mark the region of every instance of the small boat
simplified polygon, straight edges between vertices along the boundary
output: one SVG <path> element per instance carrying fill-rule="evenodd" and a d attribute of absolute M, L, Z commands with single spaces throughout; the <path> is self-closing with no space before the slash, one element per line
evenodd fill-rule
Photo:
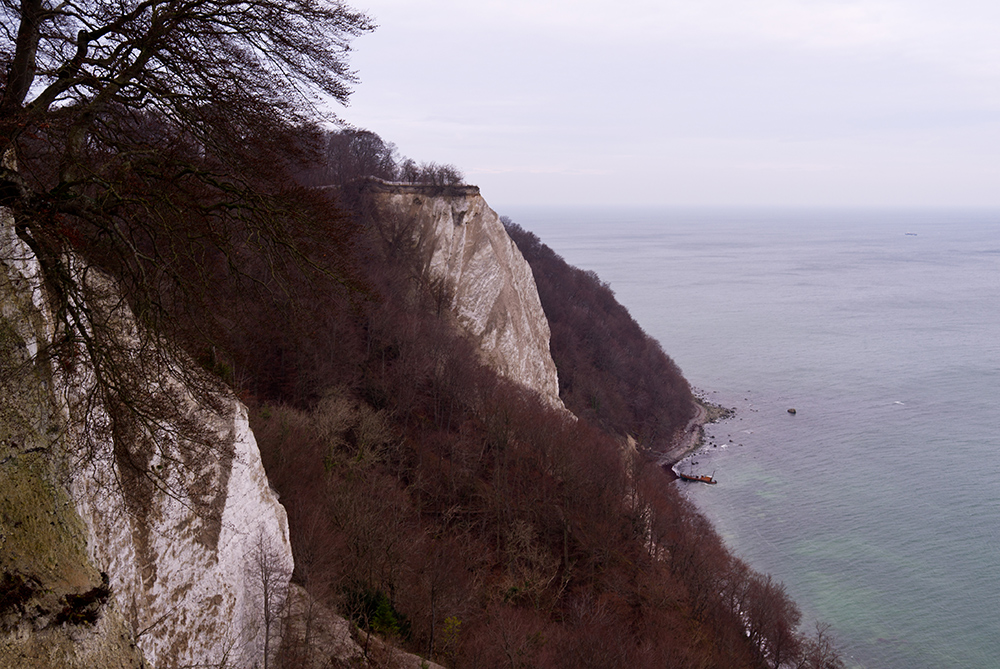
<path fill-rule="evenodd" d="M 706 475 L 696 476 L 688 475 L 678 472 L 677 471 L 677 475 L 681 480 L 693 482 L 701 482 L 709 484 L 716 484 L 717 482 L 712 475 Z"/>

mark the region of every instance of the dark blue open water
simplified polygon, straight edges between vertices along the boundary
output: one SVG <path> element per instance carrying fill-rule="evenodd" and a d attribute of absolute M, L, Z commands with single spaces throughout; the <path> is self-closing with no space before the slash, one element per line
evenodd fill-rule
<path fill-rule="evenodd" d="M 513 208 L 500 210 L 537 235 L 572 264 L 598 272 L 648 333 L 660 341 L 691 382 L 713 401 L 738 409 L 737 417 L 709 429 L 716 442 L 695 457 L 699 473 L 715 473 L 720 485 L 685 488 L 739 556 L 784 582 L 808 619 L 830 622 L 852 667 L 921 669 L 998 667 L 1000 656 L 1000 212 L 608 210 Z"/>

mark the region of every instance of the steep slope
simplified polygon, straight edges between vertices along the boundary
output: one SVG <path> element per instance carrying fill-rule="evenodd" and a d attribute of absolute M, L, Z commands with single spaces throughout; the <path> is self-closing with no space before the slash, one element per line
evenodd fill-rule
<path fill-rule="evenodd" d="M 61 342 L 35 257 L 15 235 L 11 219 L 4 215 L 0 241 L 0 285 L 3 403 L 0 407 L 0 475 L 6 495 L 0 521 L 2 584 L 0 588 L 0 666 L 141 666 L 142 654 L 155 668 L 228 663 L 247 667 L 263 658 L 265 589 L 273 602 L 281 599 L 293 565 L 285 513 L 268 485 L 244 407 L 226 390 L 213 385 L 212 403 L 184 384 L 193 375 L 188 362 L 161 357 L 141 334 L 128 309 L 104 275 L 81 268 L 76 278 L 92 323 L 103 323 L 106 350 L 121 356 L 120 365 L 132 365 L 151 405 L 162 409 L 165 420 L 146 421 L 119 387 L 113 394 L 98 386 L 94 370 L 77 344 Z"/>
<path fill-rule="evenodd" d="M 0 492 L 0 666 L 27 669 L 108 667 L 121 669 L 147 666 L 115 599 L 109 597 L 108 582 L 88 553 L 87 530 L 69 496 L 56 457 L 62 445 L 59 435 L 65 425 L 52 392 L 52 372 L 34 356 L 38 349 L 27 325 L 41 326 L 39 314 L 28 295 L 9 281 L 9 274 L 0 275 Z"/>
<path fill-rule="evenodd" d="M 558 373 L 549 351 L 550 332 L 530 268 L 504 228 L 497 215 L 486 203 L 475 186 L 422 186 L 371 182 L 383 221 L 411 232 L 427 272 L 442 305 L 453 311 L 459 324 L 481 347 L 487 360 L 504 376 L 540 394 L 549 405 L 560 407 Z"/>
<path fill-rule="evenodd" d="M 540 298 L 552 331 L 551 350 L 559 370 L 560 394 L 568 409 L 579 416 L 588 418 L 612 433 L 633 436 L 646 452 L 667 453 L 688 434 L 696 416 L 696 404 L 689 385 L 676 365 L 655 340 L 648 336 L 615 297 L 613 291 L 594 274 L 571 266 L 536 236 L 508 220 L 506 228 L 532 269 Z"/>

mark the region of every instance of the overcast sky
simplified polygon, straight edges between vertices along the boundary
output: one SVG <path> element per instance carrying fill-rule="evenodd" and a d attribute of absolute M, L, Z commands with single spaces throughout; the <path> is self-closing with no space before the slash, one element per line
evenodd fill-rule
<path fill-rule="evenodd" d="M 348 0 L 374 17 L 380 28 L 356 40 L 351 62 L 361 78 L 349 107 L 338 112 L 345 121 L 377 132 L 415 160 L 456 164 L 492 205 L 569 204 L 1000 206 L 1000 4 L 995 0 L 466 0 Z"/>

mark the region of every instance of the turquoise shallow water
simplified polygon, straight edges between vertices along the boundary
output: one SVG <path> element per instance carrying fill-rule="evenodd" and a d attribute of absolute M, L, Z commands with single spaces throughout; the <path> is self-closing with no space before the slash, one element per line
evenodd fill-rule
<path fill-rule="evenodd" d="M 1000 667 L 1000 354 L 1000 212 L 609 210 L 509 208 L 499 210 L 536 234 L 572 264 L 598 272 L 647 332 L 658 339 L 691 381 L 712 400 L 737 409 L 737 417 L 709 428 L 714 443 L 692 458 L 699 472 L 715 472 L 720 485 L 685 487 L 737 554 L 785 583 L 807 618 L 830 622 L 851 665 L 872 668 Z"/>

